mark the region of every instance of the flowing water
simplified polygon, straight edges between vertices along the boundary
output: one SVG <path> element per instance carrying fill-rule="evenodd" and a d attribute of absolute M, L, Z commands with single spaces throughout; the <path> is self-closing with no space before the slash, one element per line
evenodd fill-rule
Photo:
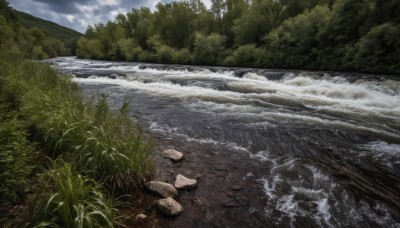
<path fill-rule="evenodd" d="M 111 99 L 120 102 L 127 99 L 133 107 L 132 115 L 136 116 L 150 132 L 202 145 L 216 145 L 233 154 L 247 154 L 247 159 L 257 161 L 263 168 L 258 174 L 258 183 L 265 200 L 263 213 L 265 217 L 275 216 L 274 224 L 278 226 L 302 226 L 297 223 L 302 217 L 313 221 L 314 226 L 331 227 L 343 226 L 362 227 L 400 227 L 400 77 L 324 72 L 310 72 L 256 69 L 203 67 L 79 60 L 75 58 L 59 58 L 51 60 L 56 67 L 69 74 L 88 92 L 107 92 Z M 254 171 L 248 170 L 249 176 Z"/>

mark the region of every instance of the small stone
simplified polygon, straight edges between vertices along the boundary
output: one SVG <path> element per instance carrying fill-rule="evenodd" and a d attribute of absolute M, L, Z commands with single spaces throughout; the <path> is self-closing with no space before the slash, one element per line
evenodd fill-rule
<path fill-rule="evenodd" d="M 175 216 L 179 215 L 183 212 L 183 208 L 181 204 L 180 204 L 170 197 L 169 197 L 165 199 L 156 200 L 155 203 L 155 204 L 157 207 L 163 214 L 171 216 Z"/>
<path fill-rule="evenodd" d="M 193 189 L 197 187 L 197 181 L 195 179 L 191 179 L 187 178 L 184 176 L 180 174 L 178 174 L 176 178 L 176 180 L 174 186 L 178 189 Z"/>
<path fill-rule="evenodd" d="M 144 214 L 139 214 L 134 218 L 139 221 L 140 220 L 144 220 L 148 217 Z"/>
<path fill-rule="evenodd" d="M 162 182 L 155 181 L 151 181 L 145 184 L 145 185 L 149 191 L 151 191 L 157 193 L 163 197 L 165 198 L 170 197 L 176 197 L 178 194 L 177 189 L 176 191 L 175 187 L 170 184 Z"/>
<path fill-rule="evenodd" d="M 184 154 L 180 152 L 173 149 L 168 149 L 163 151 L 159 154 L 163 157 L 171 160 L 174 162 L 178 162 L 182 159 L 183 155 Z"/>
<path fill-rule="evenodd" d="M 239 191 L 244 189 L 244 187 L 239 185 L 235 185 L 231 186 L 231 189 L 235 191 Z"/>

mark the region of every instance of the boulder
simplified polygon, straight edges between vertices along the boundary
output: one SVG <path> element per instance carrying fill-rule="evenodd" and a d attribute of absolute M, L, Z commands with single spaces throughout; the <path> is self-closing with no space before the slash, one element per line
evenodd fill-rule
<path fill-rule="evenodd" d="M 193 189 L 197 187 L 197 181 L 195 179 L 191 179 L 187 178 L 184 176 L 180 174 L 178 174 L 176 178 L 174 186 L 178 189 Z"/>
<path fill-rule="evenodd" d="M 173 149 L 169 149 L 162 151 L 160 155 L 165 158 L 172 160 L 174 162 L 178 162 L 182 159 L 183 155 L 184 154 L 180 152 Z"/>
<path fill-rule="evenodd" d="M 176 197 L 178 194 L 177 189 L 176 191 L 175 187 L 170 184 L 162 182 L 155 181 L 151 181 L 145 184 L 145 185 L 148 190 L 152 192 L 157 193 L 163 197 L 165 198 L 170 197 Z"/>
<path fill-rule="evenodd" d="M 169 198 L 157 200 L 156 199 L 155 204 L 157 207 L 163 214 L 171 216 L 175 216 L 179 215 L 183 212 L 183 208 L 181 204 L 180 204 L 172 198 L 171 197 L 167 197 Z"/>

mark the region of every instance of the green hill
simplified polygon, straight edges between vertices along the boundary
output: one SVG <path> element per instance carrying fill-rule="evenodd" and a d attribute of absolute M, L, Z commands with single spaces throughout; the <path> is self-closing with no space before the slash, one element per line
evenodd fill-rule
<path fill-rule="evenodd" d="M 35 27 L 40 29 L 44 31 L 45 34 L 49 37 L 66 42 L 67 41 L 73 39 L 78 38 L 83 35 L 83 34 L 71 29 L 57 24 L 53 22 L 42 19 L 31 15 L 24 12 L 16 11 L 17 15 L 18 15 L 23 26 L 27 28 L 28 29 Z"/>

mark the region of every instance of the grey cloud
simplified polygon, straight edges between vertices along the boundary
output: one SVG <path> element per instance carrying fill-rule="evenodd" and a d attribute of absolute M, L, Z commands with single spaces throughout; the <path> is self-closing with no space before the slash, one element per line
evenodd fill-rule
<path fill-rule="evenodd" d="M 72 13 L 79 12 L 79 10 L 76 5 L 76 3 L 82 4 L 86 4 L 90 2 L 92 0 L 80 0 L 82 1 L 76 0 L 33 0 L 34 2 L 38 2 L 42 3 L 48 7 L 51 10 L 55 12 L 62 13 Z"/>
<path fill-rule="evenodd" d="M 112 13 L 116 11 L 124 13 L 131 11 L 132 8 L 139 8 L 143 6 L 146 6 L 151 8 L 155 6 L 160 0 L 82 0 L 8 0 L 15 9 L 29 13 L 37 17 L 52 21 L 59 24 L 76 30 L 84 33 L 88 25 L 93 25 L 99 23 L 103 23 L 114 19 Z M 170 2 L 173 0 L 161 0 L 163 2 Z M 117 4 L 111 4 L 113 3 L 119 3 Z"/>

